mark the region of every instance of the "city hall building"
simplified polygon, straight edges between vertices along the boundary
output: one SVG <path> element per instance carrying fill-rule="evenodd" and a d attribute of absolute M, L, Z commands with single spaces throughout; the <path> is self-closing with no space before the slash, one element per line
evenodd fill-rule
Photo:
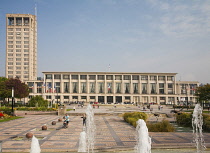
<path fill-rule="evenodd" d="M 195 93 L 195 89 L 199 84 L 199 82 L 193 81 L 176 81 L 176 73 L 144 73 L 110 72 L 43 72 L 44 76 L 42 80 L 27 81 L 30 90 L 30 94 L 29 98 L 33 96 L 39 95 L 46 99 L 50 102 L 54 103 L 59 102 L 69 102 L 82 101 L 87 103 L 92 102 L 98 102 L 104 104 L 108 104 L 119 103 L 124 104 L 128 103 L 139 104 L 147 104 L 151 103 L 158 104 L 178 104 L 195 103 L 196 99 L 194 93 Z"/>

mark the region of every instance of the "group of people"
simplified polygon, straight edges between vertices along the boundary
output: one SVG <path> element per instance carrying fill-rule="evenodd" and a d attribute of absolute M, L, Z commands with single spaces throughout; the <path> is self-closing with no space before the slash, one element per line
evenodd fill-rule
<path fill-rule="evenodd" d="M 67 128 L 69 123 L 70 119 L 68 114 L 64 114 L 66 115 L 62 118 L 64 119 L 63 126 L 65 128 Z M 84 115 L 80 118 L 83 118 L 83 126 L 86 126 L 86 114 L 82 114 Z"/>

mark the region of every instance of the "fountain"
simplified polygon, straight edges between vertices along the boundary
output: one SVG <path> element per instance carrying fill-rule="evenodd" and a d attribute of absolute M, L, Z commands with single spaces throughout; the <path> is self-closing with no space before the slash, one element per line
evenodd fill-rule
<path fill-rule="evenodd" d="M 86 152 L 87 145 L 86 144 L 86 132 L 84 131 L 80 133 L 79 145 L 78 152 Z"/>
<path fill-rule="evenodd" d="M 92 106 L 90 104 L 87 106 L 86 113 L 86 126 L 85 130 L 86 134 L 87 150 L 88 153 L 89 153 L 90 149 L 93 153 L 95 138 L 95 127 L 94 118 L 94 114 Z"/>
<path fill-rule="evenodd" d="M 206 147 L 205 148 L 204 141 L 202 131 L 203 120 L 202 111 L 202 106 L 201 108 L 200 104 L 196 104 L 194 109 L 192 119 L 192 123 L 194 138 L 194 142 L 196 143 L 197 153 L 203 153 Z"/>
<path fill-rule="evenodd" d="M 41 151 L 38 139 L 34 136 L 32 137 L 31 148 L 30 153 L 40 153 Z"/>
<path fill-rule="evenodd" d="M 150 138 L 148 133 L 148 129 L 144 120 L 140 119 L 137 121 L 136 134 L 136 139 L 137 143 L 135 147 L 135 152 L 138 153 L 151 153 L 151 138 Z"/>

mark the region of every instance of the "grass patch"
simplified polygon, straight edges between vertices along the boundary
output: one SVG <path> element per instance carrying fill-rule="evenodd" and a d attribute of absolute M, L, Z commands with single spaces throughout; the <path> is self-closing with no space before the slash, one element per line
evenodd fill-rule
<path fill-rule="evenodd" d="M 17 119 L 22 118 L 24 117 L 14 116 L 12 116 L 12 117 L 0 119 L 0 122 L 4 122 Z"/>

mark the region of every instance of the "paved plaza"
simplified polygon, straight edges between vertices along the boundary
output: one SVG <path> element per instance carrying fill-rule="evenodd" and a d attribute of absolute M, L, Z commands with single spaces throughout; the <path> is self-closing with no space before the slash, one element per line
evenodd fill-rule
<path fill-rule="evenodd" d="M 85 113 L 85 108 L 79 108 L 74 112 L 70 111 L 70 120 L 69 127 L 65 129 L 62 126 L 63 122 L 58 122 L 59 116 L 53 115 L 24 115 L 24 118 L 7 122 L 0 123 L 0 140 L 2 143 L 2 152 L 30 152 L 31 141 L 25 138 L 26 133 L 30 132 L 34 134 L 39 140 L 40 146 L 42 152 L 77 152 L 79 145 L 79 134 L 83 131 L 82 120 L 80 113 Z M 101 115 L 99 114 L 94 116 L 95 120 L 96 129 L 95 144 L 95 152 L 104 152 L 102 151 L 112 152 L 117 151 L 132 152 L 136 142 L 135 139 L 135 128 L 123 121 L 122 116 L 118 114 L 123 108 L 116 108 L 120 110 L 112 109 L 98 108 L 100 109 L 94 109 L 95 113 L 103 113 L 107 112 L 107 114 Z M 164 132 L 149 132 L 152 139 L 152 148 L 195 148 L 192 133 Z M 204 139 L 206 143 L 207 149 L 210 145 L 210 133 L 204 133 Z M 41 130 L 41 128 L 45 123 L 49 129 L 46 130 Z M 134 108 L 127 108 L 123 111 L 129 111 Z M 51 125 L 52 121 L 56 121 L 56 125 Z M 113 112 L 119 112 L 115 114 Z"/>

